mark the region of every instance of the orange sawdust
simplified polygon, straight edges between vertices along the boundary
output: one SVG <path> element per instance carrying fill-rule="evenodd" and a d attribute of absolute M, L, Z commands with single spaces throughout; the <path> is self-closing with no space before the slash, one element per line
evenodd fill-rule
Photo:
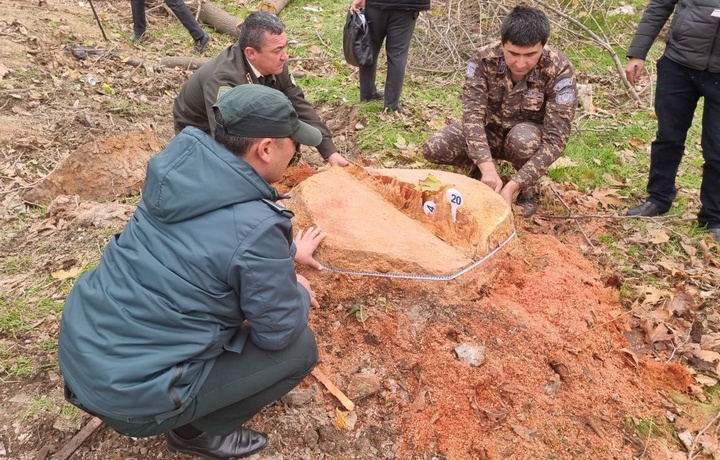
<path fill-rule="evenodd" d="M 646 362 L 636 368 L 623 357 L 620 349 L 627 346 L 621 332 L 629 327 L 616 289 L 604 285 L 601 274 L 578 251 L 549 236 L 522 233 L 517 242 L 480 267 L 452 282 L 426 282 L 345 276 L 324 272 L 302 271 L 312 282 L 323 307 L 311 313 L 311 324 L 317 334 L 322 363 L 341 389 L 361 369 L 378 374 L 384 388 L 368 400 L 356 401 L 359 425 L 364 423 L 363 413 L 379 413 L 398 429 L 396 458 L 419 459 L 432 452 L 450 459 L 543 458 L 633 458 L 633 445 L 627 441 L 626 420 L 631 417 L 660 417 L 657 390 L 686 390 L 690 380 L 684 367 Z M 461 342 L 486 346 L 486 362 L 478 368 L 459 361 L 453 350 Z M 364 323 L 345 313 L 350 305 L 364 304 L 369 317 Z M 327 397 L 326 404 L 337 406 L 337 402 Z"/>

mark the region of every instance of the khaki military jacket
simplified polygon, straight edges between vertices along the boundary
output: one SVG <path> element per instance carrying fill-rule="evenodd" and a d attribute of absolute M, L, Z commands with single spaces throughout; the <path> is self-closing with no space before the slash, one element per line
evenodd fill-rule
<path fill-rule="evenodd" d="M 200 67 L 188 80 L 176 98 L 173 105 L 173 114 L 176 132 L 178 132 L 187 126 L 194 126 L 214 136 L 215 120 L 212 107 L 222 93 L 238 85 L 259 83 L 246 59 L 237 41 L 233 45 L 227 48 L 217 56 Z M 316 147 L 325 160 L 333 153 L 338 151 L 332 140 L 332 134 L 310 103 L 306 100 L 303 92 L 290 74 L 286 63 L 281 74 L 266 76 L 263 84 L 279 90 L 288 97 L 298 115 L 299 119 L 319 129 L 324 140 Z"/>
<path fill-rule="evenodd" d="M 469 62 L 463 89 L 463 126 L 467 143 L 469 158 L 476 164 L 492 161 L 492 155 L 488 141 L 488 133 L 504 139 L 509 130 L 519 122 L 533 122 L 541 125 L 542 141 L 539 148 L 528 162 L 510 178 L 521 185 L 534 183 L 563 152 L 568 141 L 577 100 L 577 93 L 575 71 L 567 57 L 554 48 L 546 46 L 538 63 L 519 83 L 513 84 L 510 70 L 506 66 L 500 41 L 480 48 Z"/>

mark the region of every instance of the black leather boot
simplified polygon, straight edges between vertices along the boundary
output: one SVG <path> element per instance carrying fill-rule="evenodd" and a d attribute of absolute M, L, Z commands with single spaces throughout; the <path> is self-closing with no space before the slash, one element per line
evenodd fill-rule
<path fill-rule="evenodd" d="M 534 187 L 524 190 L 522 190 L 515 200 L 517 204 L 523 207 L 522 217 L 527 218 L 531 217 L 536 212 L 537 206 L 537 192 Z"/>
<path fill-rule="evenodd" d="M 183 439 L 172 431 L 166 433 L 168 450 L 172 453 L 180 452 L 187 454 L 200 456 L 208 459 L 221 460 L 247 457 L 261 451 L 267 444 L 267 435 L 247 428 L 240 427 L 238 430 L 226 436 L 213 435 L 208 433 L 203 433 L 193 439 Z"/>

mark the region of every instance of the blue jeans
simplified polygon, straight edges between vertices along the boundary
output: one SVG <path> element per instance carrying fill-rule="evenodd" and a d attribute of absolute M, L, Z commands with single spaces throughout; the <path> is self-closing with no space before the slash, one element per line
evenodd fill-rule
<path fill-rule="evenodd" d="M 713 228 L 720 227 L 720 73 L 712 73 L 706 70 L 695 70 L 675 62 L 664 56 L 657 63 L 658 75 L 655 102 L 655 110 L 658 120 L 658 129 L 656 137 L 651 146 L 651 156 L 649 177 L 647 189 L 649 200 L 657 205 L 663 210 L 668 210 L 676 196 L 675 180 L 684 151 L 688 130 L 692 124 L 694 113 L 700 98 L 704 96 L 704 108 L 702 118 L 702 137 L 701 144 L 704 162 L 700 195 L 701 207 L 698 217 L 699 225 Z"/>

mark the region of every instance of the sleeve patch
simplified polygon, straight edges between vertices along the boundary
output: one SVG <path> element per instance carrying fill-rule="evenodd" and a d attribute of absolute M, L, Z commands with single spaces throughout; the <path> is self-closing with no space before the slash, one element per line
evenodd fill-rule
<path fill-rule="evenodd" d="M 562 79 L 555 83 L 554 87 L 552 88 L 556 91 L 560 91 L 564 88 L 571 86 L 573 83 L 573 78 L 568 77 Z"/>
<path fill-rule="evenodd" d="M 557 93 L 556 98 L 556 103 L 564 105 L 571 105 L 575 104 L 576 100 L 576 94 L 572 88 L 567 88 Z"/>
<path fill-rule="evenodd" d="M 466 76 L 467 78 L 471 78 L 475 76 L 475 73 L 477 69 L 477 63 L 474 61 L 470 61 L 468 64 L 466 71 Z"/>
<path fill-rule="evenodd" d="M 221 97 L 230 91 L 233 87 L 224 85 L 218 88 L 218 94 L 217 92 L 216 102 L 220 100 Z"/>
<path fill-rule="evenodd" d="M 297 86 L 297 84 L 293 74 L 289 74 L 290 80 L 292 84 L 292 85 Z"/>

